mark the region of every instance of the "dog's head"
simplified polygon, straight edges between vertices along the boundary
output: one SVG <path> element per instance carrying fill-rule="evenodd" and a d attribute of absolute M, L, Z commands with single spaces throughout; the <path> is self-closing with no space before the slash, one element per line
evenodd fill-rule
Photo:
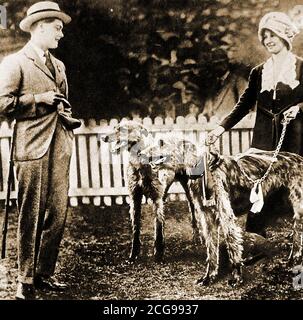
<path fill-rule="evenodd" d="M 129 151 L 136 149 L 140 150 L 143 139 L 145 137 L 148 135 L 147 129 L 142 125 L 134 121 L 123 121 L 114 127 L 113 131 L 109 133 L 102 137 L 103 142 L 113 143 L 112 147 L 111 152 L 117 152 L 121 150 L 126 149 Z"/>

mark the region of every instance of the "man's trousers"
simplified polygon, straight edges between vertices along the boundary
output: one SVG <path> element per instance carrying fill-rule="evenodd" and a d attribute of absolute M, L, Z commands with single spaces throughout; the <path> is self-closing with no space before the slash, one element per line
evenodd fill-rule
<path fill-rule="evenodd" d="M 19 210 L 18 229 L 18 281 L 25 283 L 32 284 L 36 275 L 46 276 L 47 277 L 53 275 L 58 255 L 60 243 L 63 235 L 67 212 L 68 199 L 70 158 L 72 153 L 73 137 L 72 131 L 67 131 L 58 120 L 55 132 L 50 147 L 45 155 L 41 159 L 26 161 L 15 161 L 18 183 L 18 206 Z"/>

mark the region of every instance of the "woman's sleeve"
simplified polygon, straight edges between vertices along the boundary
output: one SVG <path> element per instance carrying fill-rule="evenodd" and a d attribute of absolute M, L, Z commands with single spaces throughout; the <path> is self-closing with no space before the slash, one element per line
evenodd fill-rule
<path fill-rule="evenodd" d="M 241 96 L 238 102 L 230 113 L 231 114 L 227 115 L 220 125 L 226 130 L 230 129 L 235 125 L 243 118 L 244 118 L 255 105 L 257 99 L 258 83 L 258 72 L 256 68 L 253 68 L 250 74 L 247 88 Z"/>

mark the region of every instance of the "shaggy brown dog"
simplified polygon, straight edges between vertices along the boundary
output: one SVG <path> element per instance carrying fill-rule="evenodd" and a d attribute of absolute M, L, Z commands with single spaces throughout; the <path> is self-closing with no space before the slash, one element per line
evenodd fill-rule
<path fill-rule="evenodd" d="M 163 143 L 163 141 L 155 141 L 149 134 L 145 127 L 133 121 L 124 121 L 117 125 L 114 130 L 102 138 L 106 142 L 113 143 L 112 152 L 117 152 L 125 147 L 129 152 L 129 163 L 127 172 L 128 186 L 130 197 L 130 215 L 132 226 L 132 247 L 129 259 L 133 260 L 137 258 L 140 252 L 140 245 L 141 204 L 143 195 L 153 201 L 155 216 L 155 233 L 154 256 L 157 261 L 161 261 L 163 257 L 165 240 L 164 242 L 164 202 L 166 198 L 168 190 L 174 181 L 179 181 L 184 189 L 187 197 L 192 215 L 192 223 L 194 240 L 199 237 L 199 233 L 195 216 L 195 210 L 193 202 L 188 186 L 188 178 L 184 170 L 184 165 L 180 162 L 163 169 L 157 165 L 168 160 L 168 157 L 159 156 L 155 153 L 151 154 L 150 150 L 158 148 L 154 148 L 157 143 Z M 191 145 L 182 140 L 174 139 L 171 138 L 167 140 L 166 147 L 169 155 L 178 158 L 182 158 L 187 151 L 186 146 Z"/>
<path fill-rule="evenodd" d="M 190 182 L 190 190 L 194 201 L 196 212 L 196 217 L 201 236 L 205 241 L 207 252 L 207 267 L 206 274 L 197 281 L 201 284 L 208 284 L 217 278 L 219 265 L 219 235 L 222 234 L 227 248 L 230 262 L 233 268 L 231 283 L 234 284 L 242 281 L 241 268 L 243 262 L 242 258 L 243 248 L 243 236 L 241 228 L 236 223 L 236 216 L 249 210 L 251 206 L 249 199 L 253 185 L 243 173 L 243 171 L 254 180 L 261 178 L 269 166 L 273 152 L 262 151 L 255 154 L 249 154 L 241 157 L 221 156 L 214 149 L 208 155 L 209 166 L 206 190 L 207 202 L 203 202 L 201 177 Z M 303 157 L 294 154 L 281 151 L 268 176 L 262 185 L 265 202 L 268 196 L 277 192 L 280 196 L 281 190 L 285 192 L 294 212 L 294 224 L 292 250 L 289 258 L 296 263 L 302 264 L 303 206 Z M 185 167 L 190 168 L 200 161 L 195 154 L 187 152 L 184 159 Z M 163 168 L 176 165 L 177 158 L 171 157 L 167 163 L 158 164 Z M 158 153 L 167 154 L 167 149 L 164 145 Z"/>

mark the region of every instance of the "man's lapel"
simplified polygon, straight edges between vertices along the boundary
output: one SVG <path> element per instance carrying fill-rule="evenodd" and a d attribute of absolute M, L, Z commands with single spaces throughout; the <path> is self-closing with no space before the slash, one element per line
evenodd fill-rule
<path fill-rule="evenodd" d="M 56 78 L 56 82 L 57 86 L 62 94 L 64 94 L 67 98 L 68 94 L 68 90 L 66 77 L 65 72 L 61 65 L 55 57 L 51 54 L 50 53 L 50 58 L 54 66 L 55 70 Z"/>
<path fill-rule="evenodd" d="M 50 55 L 50 59 L 55 69 L 55 71 L 56 79 L 55 79 L 57 84 L 60 85 L 64 79 L 63 74 L 61 68 L 57 62 L 55 58 L 51 53 Z"/>
<path fill-rule="evenodd" d="M 29 43 L 24 47 L 24 53 L 29 59 L 33 60 L 34 64 L 42 71 L 53 80 L 55 81 L 55 80 L 49 69 L 47 67 L 39 57 L 35 51 Z"/>

